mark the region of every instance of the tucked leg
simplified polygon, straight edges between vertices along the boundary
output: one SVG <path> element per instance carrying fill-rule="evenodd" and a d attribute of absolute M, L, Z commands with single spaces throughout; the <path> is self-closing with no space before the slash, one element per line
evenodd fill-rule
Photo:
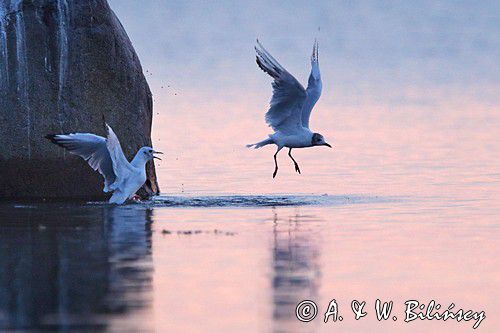
<path fill-rule="evenodd" d="M 275 178 L 276 174 L 277 174 L 278 170 L 277 155 L 282 148 L 283 147 L 278 147 L 278 148 L 275 154 L 274 155 L 275 169 L 273 174 L 273 178 Z"/>
<path fill-rule="evenodd" d="M 297 171 L 300 175 L 301 173 L 298 163 L 295 160 L 291 154 L 292 150 L 292 148 L 290 148 L 289 151 L 288 156 L 289 154 L 289 156 L 292 160 L 294 163 L 296 173 Z"/>

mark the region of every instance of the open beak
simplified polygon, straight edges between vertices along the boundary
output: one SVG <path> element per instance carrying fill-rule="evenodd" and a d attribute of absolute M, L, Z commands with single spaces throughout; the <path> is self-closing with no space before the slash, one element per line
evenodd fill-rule
<path fill-rule="evenodd" d="M 324 143 L 324 146 L 326 146 L 330 148 L 331 148 L 333 147 L 329 144 L 327 143 Z"/>
<path fill-rule="evenodd" d="M 153 154 L 163 154 L 163 152 L 154 151 Z M 154 159 L 157 159 L 161 161 L 162 159 L 156 156 L 153 156 Z"/>

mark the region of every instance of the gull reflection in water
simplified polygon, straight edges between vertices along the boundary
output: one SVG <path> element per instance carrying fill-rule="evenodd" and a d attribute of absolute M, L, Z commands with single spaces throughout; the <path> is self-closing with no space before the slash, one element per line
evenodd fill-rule
<path fill-rule="evenodd" d="M 146 310 L 151 300 L 152 263 L 151 256 L 151 219 L 152 211 L 141 207 L 79 206 L 45 204 L 34 207 L 10 206 L 0 206 L 0 330 L 71 330 L 94 331 L 134 327 L 134 320 L 143 329 Z M 121 320 L 126 313 L 126 323 Z"/>
<path fill-rule="evenodd" d="M 273 244 L 272 268 L 273 276 L 272 280 L 274 333 L 287 332 L 310 332 L 315 330 L 315 322 L 305 323 L 298 321 L 295 315 L 296 305 L 303 300 L 317 300 L 317 294 L 320 284 L 320 267 L 318 262 L 319 252 L 314 227 L 316 220 L 314 216 L 305 216 L 296 211 L 295 215 L 280 218 L 275 210 L 273 220 L 273 231 L 274 235 Z"/>

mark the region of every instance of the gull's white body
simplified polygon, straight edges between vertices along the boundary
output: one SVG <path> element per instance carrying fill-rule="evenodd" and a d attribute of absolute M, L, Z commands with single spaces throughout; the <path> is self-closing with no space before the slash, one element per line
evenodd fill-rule
<path fill-rule="evenodd" d="M 127 176 L 121 180 L 121 183 L 111 187 L 115 188 L 112 196 L 109 201 L 111 203 L 121 204 L 127 200 L 132 198 L 136 193 L 143 185 L 146 181 L 147 178 L 145 168 L 147 160 L 134 158 L 131 163 L 125 162 L 129 164 L 128 166 L 119 166 L 122 170 Z M 138 155 L 141 153 L 137 153 L 136 158 Z"/>
<path fill-rule="evenodd" d="M 322 82 L 319 67 L 317 42 L 315 42 L 311 59 L 311 72 L 309 77 L 307 89 L 304 89 L 295 77 L 294 77 L 274 59 L 268 51 L 257 40 L 257 45 L 255 48 L 257 55 L 257 63 L 262 70 L 271 76 L 275 80 L 272 84 L 273 90 L 273 95 L 265 119 L 269 126 L 273 128 L 275 133 L 269 135 L 269 138 L 247 146 L 257 148 L 270 144 L 274 144 L 278 147 L 275 156 L 275 162 L 276 168 L 273 177 L 276 175 L 277 169 L 276 155 L 284 147 L 290 148 L 289 156 L 294 160 L 296 171 L 300 173 L 298 165 L 291 155 L 291 148 L 303 148 L 322 145 L 331 147 L 320 134 L 312 132 L 309 128 L 309 120 L 312 109 L 320 97 L 322 90 Z"/>
<path fill-rule="evenodd" d="M 132 198 L 135 194 L 145 183 L 147 178 L 145 168 L 147 162 L 153 158 L 152 154 L 156 152 L 149 147 L 142 147 L 131 162 L 126 159 L 117 136 L 113 131 L 110 126 L 106 124 L 108 132 L 107 138 L 88 133 L 77 133 L 53 135 L 47 137 L 54 143 L 66 149 L 71 153 L 81 157 L 95 170 L 99 172 L 104 178 L 104 192 L 113 192 L 109 202 L 116 204 L 122 204 L 128 199 Z"/>
<path fill-rule="evenodd" d="M 278 147 L 301 148 L 310 147 L 313 134 L 308 128 L 303 127 L 298 129 L 292 134 L 285 133 L 278 131 L 273 134 L 269 135 L 272 140 Z"/>

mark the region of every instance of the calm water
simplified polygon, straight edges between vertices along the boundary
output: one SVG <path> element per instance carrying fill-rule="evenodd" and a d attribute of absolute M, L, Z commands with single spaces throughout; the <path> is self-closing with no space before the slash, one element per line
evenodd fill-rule
<path fill-rule="evenodd" d="M 500 137 L 498 37 L 500 33 L 498 2 L 417 1 L 396 4 L 380 1 L 330 1 L 281 3 L 221 1 L 216 3 L 156 1 L 146 2 L 114 0 L 109 2 L 120 18 L 138 52 L 155 99 L 154 146 L 167 154 L 157 166 L 163 196 L 152 202 L 115 207 L 100 203 L 0 203 L 0 330 L 39 330 L 204 332 L 470 332 L 473 322 L 416 321 L 404 324 L 404 301 L 414 299 L 424 303 L 435 300 L 445 308 L 453 302 L 459 308 L 487 312 L 477 332 L 498 332 L 500 327 L 500 256 Z M 248 150 L 243 145 L 264 139 L 269 132 L 262 119 L 271 93 L 270 80 L 255 66 L 252 43 L 258 36 L 283 65 L 304 82 L 309 69 L 308 56 L 319 24 L 320 58 L 324 91 L 311 119 L 311 127 L 324 135 L 335 147 L 295 150 L 303 175 L 297 175 L 284 151 L 279 157 L 280 170 L 276 179 L 272 179 L 274 149 Z M 299 323 L 294 317 L 295 305 L 303 299 L 315 300 L 321 313 L 311 323 Z M 374 300 L 393 301 L 397 321 L 377 322 L 374 312 Z M 344 321 L 324 324 L 321 318 L 329 301 L 335 297 Z M 352 300 L 366 301 L 367 317 L 356 322 L 349 306 Z M 118 134 L 122 124 L 112 124 Z"/>
<path fill-rule="evenodd" d="M 490 332 L 500 324 L 495 312 L 500 305 L 497 288 L 500 278 L 498 251 L 500 239 L 497 193 L 491 191 L 490 200 L 476 196 L 447 199 L 439 197 L 374 197 L 354 195 L 292 196 L 165 196 L 151 202 L 114 208 L 105 204 L 74 204 L 62 203 L 2 204 L 0 211 L 0 325 L 2 329 L 195 332 L 307 332 L 340 331 L 436 331 L 470 331 L 472 324 L 452 322 L 379 322 L 374 319 L 373 303 L 377 298 L 395 301 L 394 314 L 404 318 L 404 300 L 415 299 L 426 302 L 433 299 L 447 306 L 452 302 L 463 308 L 486 311 L 487 318 L 480 326 L 481 331 Z M 304 298 L 314 300 L 323 312 L 332 298 L 337 300 L 344 321 L 327 324 L 321 322 L 321 314 L 310 324 L 299 323 L 294 317 L 295 305 Z M 356 322 L 350 313 L 350 302 L 354 299 L 367 301 L 369 316 Z"/>

